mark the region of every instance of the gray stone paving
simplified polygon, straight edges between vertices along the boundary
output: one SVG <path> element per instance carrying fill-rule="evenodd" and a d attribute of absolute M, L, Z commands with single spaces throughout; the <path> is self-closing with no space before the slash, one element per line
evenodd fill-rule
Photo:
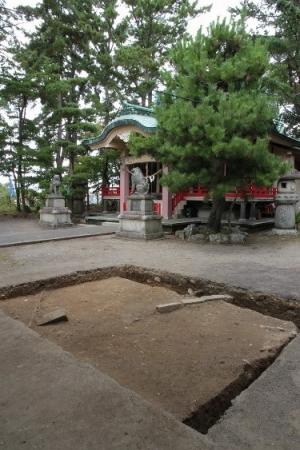
<path fill-rule="evenodd" d="M 0 364 L 0 390 L 2 394 L 0 413 L 0 447 L 11 450 L 24 449 L 91 450 L 101 448 L 107 450 L 164 449 L 205 450 L 295 450 L 300 449 L 300 397 L 300 337 L 296 338 L 283 352 L 273 365 L 244 392 L 236 400 L 221 422 L 211 429 L 207 437 L 202 436 L 182 425 L 169 416 L 153 408 L 133 393 L 119 385 L 92 367 L 75 360 L 72 356 L 37 335 L 20 323 L 0 314 L 0 360 L 5 363 Z M 261 236 L 252 237 L 249 244 L 232 246 L 192 243 L 169 239 L 147 242 L 124 240 L 111 236 L 92 236 L 88 238 L 15 247 L 0 249 L 0 286 L 14 284 L 75 271 L 120 264 L 133 264 L 212 280 L 300 299 L 300 238 L 281 238 Z"/>
<path fill-rule="evenodd" d="M 0 312 L 0 390 L 1 394 L 0 417 L 0 448 L 4 450 L 159 450 L 212 450 L 217 448 L 209 443 L 208 439 L 177 421 L 171 416 L 153 407 L 133 392 L 123 387 L 88 364 L 81 363 L 70 354 L 41 337 L 18 321 L 9 318 Z"/>
<path fill-rule="evenodd" d="M 0 220 L 0 248 L 3 247 L 15 245 L 19 245 L 31 243 L 45 241 L 77 238 L 81 236 L 100 235 L 117 232 L 118 228 L 117 224 L 106 223 L 102 225 L 93 225 L 79 224 L 72 227 L 54 229 L 44 228 L 40 226 L 37 220 L 29 219 L 14 219 L 10 220 Z"/>
<path fill-rule="evenodd" d="M 208 436 L 216 442 L 218 450 L 300 450 L 300 337 L 297 337 L 293 342 L 289 344 L 272 366 L 267 369 L 250 387 L 234 400 L 233 407 L 229 409 L 221 421 L 209 430 Z"/>

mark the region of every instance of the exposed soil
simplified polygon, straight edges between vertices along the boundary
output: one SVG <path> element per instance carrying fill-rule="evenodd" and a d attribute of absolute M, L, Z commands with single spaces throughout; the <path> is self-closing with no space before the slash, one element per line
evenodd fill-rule
<path fill-rule="evenodd" d="M 219 301 L 186 307 L 168 314 L 155 313 L 155 305 L 183 298 L 180 294 L 163 287 L 146 285 L 123 278 L 114 277 L 107 279 L 80 284 L 2 301 L 0 307 L 11 316 L 22 321 L 42 335 L 54 341 L 81 360 L 89 362 L 114 378 L 120 383 L 137 392 L 144 398 L 175 415 L 180 420 L 185 420 L 252 368 L 267 364 L 295 334 L 295 327 L 292 323 L 266 316 L 250 310 Z M 39 327 L 35 321 L 43 314 L 59 308 L 64 308 L 70 321 Z"/>

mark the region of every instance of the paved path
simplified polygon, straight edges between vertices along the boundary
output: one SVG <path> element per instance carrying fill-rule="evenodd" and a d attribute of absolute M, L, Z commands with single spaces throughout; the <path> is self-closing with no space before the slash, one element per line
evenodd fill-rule
<path fill-rule="evenodd" d="M 191 243 L 173 239 L 145 242 L 120 239 L 114 236 L 95 236 L 88 238 L 0 249 L 0 286 L 30 281 L 80 270 L 85 270 L 112 265 L 131 264 L 160 269 L 192 276 L 196 276 L 247 288 L 274 293 L 287 297 L 300 299 L 300 242 L 299 238 L 278 239 L 273 237 L 259 237 L 253 238 L 250 244 L 244 246 L 240 245 L 233 246 Z"/>
<path fill-rule="evenodd" d="M 233 407 L 229 409 L 219 424 L 209 430 L 208 436 L 216 442 L 218 450 L 300 450 L 300 336 L 287 347 L 273 365 L 268 368 L 250 387 L 234 400 Z"/>
<path fill-rule="evenodd" d="M 37 220 L 29 219 L 14 219 L 12 220 L 0 220 L 0 248 L 11 246 L 28 244 L 38 242 L 67 239 L 71 239 L 95 235 L 112 234 L 119 228 L 117 224 L 106 223 L 102 225 L 89 225 L 81 224 L 71 227 L 56 229 L 42 228 L 39 224 Z"/>
<path fill-rule="evenodd" d="M 1 398 L 0 421 L 0 449 L 7 450 L 190 450 L 215 450 L 215 445 L 210 445 L 207 438 L 178 422 L 171 416 L 155 408 L 143 400 L 136 394 L 120 385 L 88 364 L 81 363 L 71 355 L 26 327 L 20 322 L 9 318 L 0 312 L 0 386 Z"/>
<path fill-rule="evenodd" d="M 71 355 L 40 337 L 20 323 L 0 314 L 0 362 L 0 387 L 1 395 L 0 426 L 0 448 L 12 450 L 22 449 L 92 450 L 102 448 L 106 450 L 164 449 L 231 450 L 296 450 L 300 448 L 300 407 L 300 341 L 297 337 L 284 351 L 279 359 L 247 390 L 239 396 L 223 420 L 209 431 L 208 439 L 183 426 L 164 413 L 156 410 L 133 393 L 125 389 L 93 368 L 74 359 Z M 191 243 L 169 239 L 147 242 L 123 240 L 110 236 L 92 236 L 88 238 L 15 247 L 0 249 L 0 286 L 14 284 L 75 271 L 120 264 L 132 264 L 151 267 L 269 292 L 300 299 L 300 242 L 298 238 L 280 239 L 255 236 L 247 246 L 225 246 Z"/>
<path fill-rule="evenodd" d="M 0 418 L 0 448 L 12 450 L 99 450 L 267 450 L 296 450 L 300 448 L 300 336 L 290 343 L 273 365 L 234 401 L 233 407 L 228 410 L 224 418 L 209 431 L 208 436 L 204 436 L 183 425 L 171 416 L 147 403 L 136 394 L 120 385 L 88 364 L 82 363 L 56 345 L 41 337 L 21 323 L 6 316 L 0 312 L 0 389 L 1 395 Z"/>

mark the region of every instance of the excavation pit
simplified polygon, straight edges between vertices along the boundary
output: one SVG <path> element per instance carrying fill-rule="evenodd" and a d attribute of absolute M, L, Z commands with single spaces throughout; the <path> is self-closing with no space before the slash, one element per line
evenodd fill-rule
<path fill-rule="evenodd" d="M 11 298 L 0 303 L 0 307 L 10 316 L 22 321 L 41 335 L 56 343 L 82 361 L 88 362 L 155 405 L 202 432 L 207 430 L 230 404 L 231 399 L 247 386 L 265 369 L 272 363 L 280 351 L 296 335 L 296 326 L 291 322 L 272 317 L 222 301 L 216 301 L 187 306 L 166 314 L 156 312 L 156 305 L 180 301 L 184 298 L 182 286 L 173 290 L 165 286 L 162 279 L 157 276 L 152 279 L 156 286 L 145 276 L 145 284 L 110 273 L 114 276 L 85 282 L 83 276 L 72 285 L 70 279 L 63 278 L 55 283 L 58 288 L 37 284 L 34 294 L 34 282 L 14 292 L 28 292 L 24 295 L 12 298 L 13 291 L 8 291 L 6 296 Z M 42 327 L 37 326 L 39 317 L 61 307 L 70 320 Z"/>

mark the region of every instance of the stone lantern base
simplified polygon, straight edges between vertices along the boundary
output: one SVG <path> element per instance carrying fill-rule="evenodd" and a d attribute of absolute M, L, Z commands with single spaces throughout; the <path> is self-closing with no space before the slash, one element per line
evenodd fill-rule
<path fill-rule="evenodd" d="M 65 206 L 65 198 L 60 194 L 49 194 L 46 200 L 46 206 L 40 210 L 40 225 L 45 226 L 51 228 L 68 227 L 73 225 L 71 219 L 71 210 Z"/>
<path fill-rule="evenodd" d="M 298 196 L 296 192 L 296 185 L 295 181 L 297 177 L 297 173 L 290 173 L 280 178 L 278 185 L 278 193 L 276 197 L 275 225 L 275 227 L 273 230 L 273 234 L 282 235 L 288 235 L 297 234 L 295 216 L 296 212 L 295 210 L 295 206 L 298 200 Z"/>
<path fill-rule="evenodd" d="M 119 215 L 120 230 L 117 235 L 121 237 L 149 240 L 161 238 L 163 237 L 162 224 L 162 217 L 153 213 L 153 199 L 151 195 L 134 194 L 129 197 L 128 204 L 128 211 L 125 212 Z"/>

